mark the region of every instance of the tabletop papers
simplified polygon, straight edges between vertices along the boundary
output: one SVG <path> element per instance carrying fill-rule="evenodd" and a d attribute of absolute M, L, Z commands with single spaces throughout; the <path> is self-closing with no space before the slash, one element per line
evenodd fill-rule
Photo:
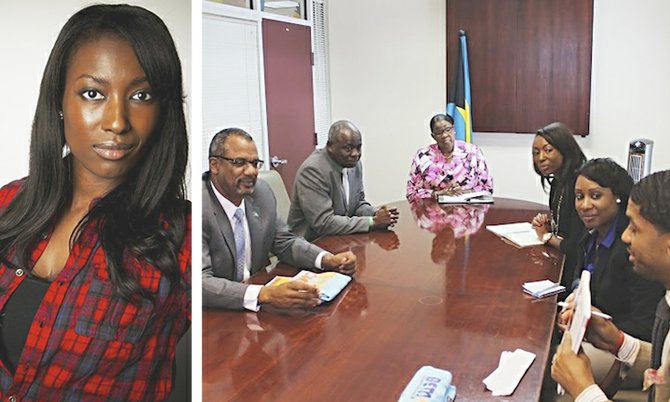
<path fill-rule="evenodd" d="M 504 351 L 501 354 L 498 367 L 487 377 L 483 381 L 488 390 L 492 391 L 492 396 L 508 396 L 512 394 L 518 385 L 523 376 L 532 363 L 535 358 L 535 354 L 517 348 L 514 352 Z"/>
<path fill-rule="evenodd" d="M 320 293 L 320 299 L 325 302 L 328 302 L 334 299 L 340 292 L 351 280 L 350 276 L 335 272 L 330 271 L 326 272 L 316 273 L 311 271 L 303 270 L 292 277 L 278 276 L 274 277 L 266 286 L 277 286 L 286 282 L 297 280 L 302 281 L 319 289 Z"/>
<path fill-rule="evenodd" d="M 494 199 L 489 191 L 479 191 L 475 192 L 466 193 L 457 196 L 445 195 L 438 195 L 438 203 L 443 204 L 489 204 L 494 203 Z"/>
<path fill-rule="evenodd" d="M 529 222 L 516 223 L 495 225 L 487 225 L 486 229 L 503 238 L 515 246 L 520 248 L 544 244 L 541 239 L 539 239 L 531 223 Z"/>
<path fill-rule="evenodd" d="M 541 298 L 560 293 L 565 291 L 565 287 L 557 283 L 555 283 L 549 280 L 539 280 L 541 281 L 525 282 L 522 286 L 522 288 L 525 293 L 527 293 L 536 298 Z"/>
<path fill-rule="evenodd" d="M 414 375 L 403 391 L 397 402 L 452 402 L 456 396 L 456 387 L 451 384 L 452 380 L 452 375 L 449 371 L 429 366 L 422 366 Z"/>

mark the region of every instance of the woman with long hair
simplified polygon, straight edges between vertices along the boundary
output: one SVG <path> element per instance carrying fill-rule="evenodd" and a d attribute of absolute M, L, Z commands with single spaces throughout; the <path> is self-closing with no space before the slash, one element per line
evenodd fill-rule
<path fill-rule="evenodd" d="M 0 188 L 0 395 L 15 400 L 163 400 L 169 395 L 172 384 L 175 346 L 190 323 L 190 204 L 185 199 L 184 176 L 189 153 L 183 103 L 181 64 L 172 38 L 162 19 L 146 9 L 125 5 L 95 5 L 79 11 L 67 21 L 54 44 L 43 75 L 31 135 L 29 176 Z"/>
<path fill-rule="evenodd" d="M 576 178 L 575 172 L 587 160 L 571 132 L 563 123 L 554 122 L 537 131 L 532 147 L 533 165 L 535 171 L 540 177 L 542 187 L 546 190 L 549 185 L 549 206 L 551 215 L 540 213 L 533 219 L 532 223 L 539 238 L 547 245 L 555 248 L 566 254 L 561 283 L 568 288 L 571 283 L 576 261 L 576 251 L 578 242 L 585 231 L 584 226 L 576 212 L 575 205 L 574 187 Z"/>

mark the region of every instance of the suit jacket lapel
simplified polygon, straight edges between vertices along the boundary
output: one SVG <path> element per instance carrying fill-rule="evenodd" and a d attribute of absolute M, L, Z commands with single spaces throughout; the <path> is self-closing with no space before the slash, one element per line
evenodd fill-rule
<path fill-rule="evenodd" d="M 254 204 L 254 201 L 252 197 L 245 197 L 245 208 L 247 212 L 246 218 L 249 227 L 251 243 L 251 264 L 250 271 L 252 274 L 256 272 L 256 268 L 263 265 L 263 259 L 268 257 L 263 255 L 263 239 L 261 214 Z"/>
<path fill-rule="evenodd" d="M 230 252 L 233 257 L 233 262 L 237 258 L 236 253 L 236 248 L 232 226 L 224 210 L 213 191 L 211 183 L 208 178 L 206 180 L 206 184 L 215 222 L 221 233 L 224 241 Z"/>

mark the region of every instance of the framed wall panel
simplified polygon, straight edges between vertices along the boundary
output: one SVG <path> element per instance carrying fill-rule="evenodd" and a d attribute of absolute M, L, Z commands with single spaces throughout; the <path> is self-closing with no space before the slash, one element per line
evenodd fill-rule
<path fill-rule="evenodd" d="M 462 29 L 467 32 L 474 131 L 485 132 L 500 132 L 533 133 L 539 128 L 552 121 L 563 121 L 577 134 L 589 135 L 592 38 L 593 0 L 447 0 L 447 86 L 451 85 L 456 67 L 458 30 Z"/>

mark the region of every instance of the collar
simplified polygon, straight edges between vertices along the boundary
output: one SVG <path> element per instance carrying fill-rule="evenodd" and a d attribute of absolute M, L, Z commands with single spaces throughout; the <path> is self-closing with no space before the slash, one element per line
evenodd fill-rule
<path fill-rule="evenodd" d="M 340 165 L 331 157 L 326 148 L 327 147 L 325 147 L 317 151 L 323 153 L 331 167 L 339 173 L 342 174 L 344 167 Z"/>
<path fill-rule="evenodd" d="M 610 248 L 616 239 L 617 235 L 617 230 L 619 218 L 619 214 L 617 214 L 610 227 L 607 233 L 600 243 L 603 246 Z"/>
<path fill-rule="evenodd" d="M 467 146 L 465 142 L 461 140 L 454 140 L 454 147 L 452 151 L 452 161 L 453 157 L 457 157 L 462 158 L 467 155 Z M 446 158 L 439 147 L 438 143 L 434 143 L 429 145 L 429 146 L 435 154 L 439 155 L 443 158 L 447 159 Z"/>
<path fill-rule="evenodd" d="M 599 245 L 609 249 L 611 248 L 617 237 L 617 230 L 619 219 L 619 214 L 617 214 L 612 223 L 607 233 L 604 237 L 600 242 Z M 588 239 L 587 243 L 590 249 L 596 240 L 598 235 L 598 231 L 594 229 L 588 232 Z"/>
<path fill-rule="evenodd" d="M 238 207 L 221 194 L 218 191 L 214 185 L 210 180 L 209 186 L 210 185 L 217 199 L 224 210 L 230 222 L 233 222 L 233 219 L 236 209 L 241 208 L 245 214 L 245 216 L 247 215 L 245 206 L 246 202 L 244 200 Z"/>

